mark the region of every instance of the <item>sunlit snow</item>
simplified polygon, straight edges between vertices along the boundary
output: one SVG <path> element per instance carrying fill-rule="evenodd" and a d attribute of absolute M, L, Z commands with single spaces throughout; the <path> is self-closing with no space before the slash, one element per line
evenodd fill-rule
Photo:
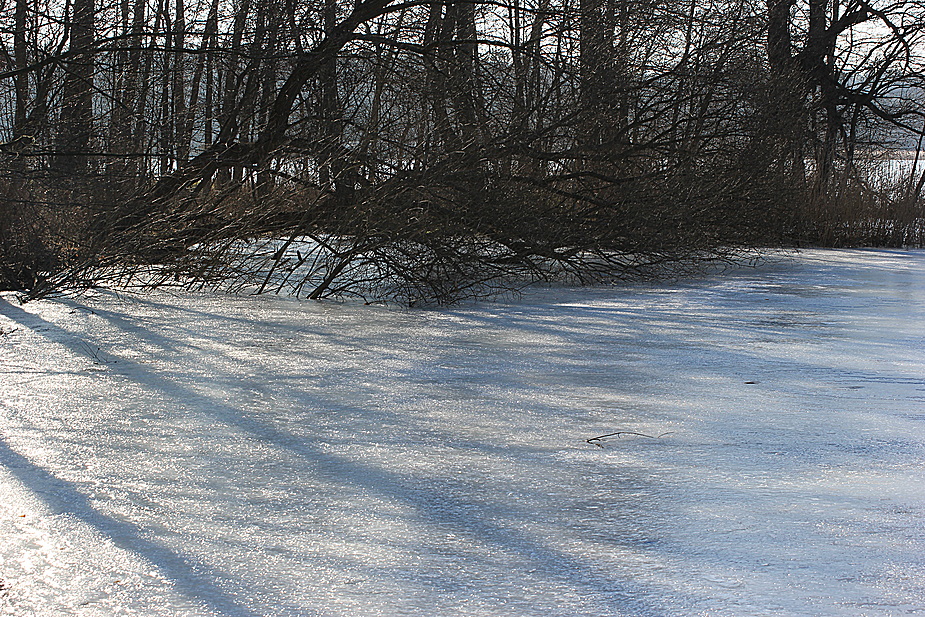
<path fill-rule="evenodd" d="M 692 281 L 608 288 L 535 290 L 517 298 L 454 309 L 425 311 L 265 297 L 98 293 L 90 298 L 19 303 L 6 294 L 0 304 L 0 615 L 445 616 L 886 616 L 925 613 L 925 251 L 810 251 Z"/>

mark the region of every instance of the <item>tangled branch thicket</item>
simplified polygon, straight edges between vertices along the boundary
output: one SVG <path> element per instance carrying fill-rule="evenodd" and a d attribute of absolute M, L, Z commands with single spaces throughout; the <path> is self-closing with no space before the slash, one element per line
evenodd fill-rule
<path fill-rule="evenodd" d="M 925 246 L 923 68 L 925 5 L 919 0 L 736 0 L 726 3 L 656 0 L 433 0 L 417 4 L 385 0 L 254 0 L 197 2 L 15 0 L 15 8 L 0 15 L 0 46 L 7 64 L 0 68 L 0 288 L 23 290 L 30 297 L 101 284 L 202 286 L 260 293 L 292 293 L 311 298 L 351 295 L 413 304 L 457 301 L 540 279 L 589 283 L 677 271 L 762 248 L 811 244 Z"/>

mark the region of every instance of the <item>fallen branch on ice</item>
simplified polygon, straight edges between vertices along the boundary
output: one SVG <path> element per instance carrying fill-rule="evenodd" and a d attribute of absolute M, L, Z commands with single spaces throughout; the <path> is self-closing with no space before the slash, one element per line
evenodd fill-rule
<path fill-rule="evenodd" d="M 659 439 L 665 436 L 673 433 L 673 431 L 664 432 L 656 436 L 646 434 L 634 431 L 617 431 L 617 432 L 606 434 L 591 438 L 586 440 L 587 443 L 603 448 L 603 440 L 609 437 L 613 437 L 615 436 L 619 438 L 625 435 L 637 436 L 652 439 Z"/>

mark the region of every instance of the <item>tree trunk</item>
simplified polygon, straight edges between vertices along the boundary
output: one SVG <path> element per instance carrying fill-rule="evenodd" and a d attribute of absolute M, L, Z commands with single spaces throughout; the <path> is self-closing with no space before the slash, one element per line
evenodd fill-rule
<path fill-rule="evenodd" d="M 186 21 L 184 0 L 176 0 L 175 5 L 174 32 L 174 47 L 171 90 L 172 94 L 172 108 L 171 113 L 173 129 L 172 143 L 176 165 L 180 166 L 187 161 L 189 153 L 189 140 L 186 129 L 187 110 L 193 108 L 194 102 L 187 106 L 186 85 L 187 76 L 186 69 Z"/>
<path fill-rule="evenodd" d="M 87 173 L 93 126 L 93 87 L 94 67 L 93 52 L 95 11 L 94 0 L 74 0 L 69 31 L 69 52 L 72 54 L 64 64 L 65 76 L 57 138 L 57 153 L 53 165 L 57 173 L 66 176 L 80 175 Z"/>
<path fill-rule="evenodd" d="M 26 70 L 29 62 L 26 40 L 27 26 L 27 0 L 16 0 L 14 20 L 14 36 L 13 47 L 14 67 L 18 72 L 14 78 L 15 102 L 13 136 L 14 140 L 22 137 L 28 115 L 28 108 L 29 90 L 28 86 L 29 74 Z"/>
<path fill-rule="evenodd" d="M 608 113 L 617 103 L 619 95 L 613 87 L 615 79 L 614 17 L 612 4 L 606 0 L 579 0 L 579 64 L 579 107 L 582 118 L 579 139 L 581 144 L 592 149 L 609 140 L 612 119 Z"/>
<path fill-rule="evenodd" d="M 478 49 L 475 6 L 475 0 L 462 0 L 457 6 L 455 32 L 453 78 L 454 86 L 454 105 L 458 114 L 459 132 L 465 148 L 470 147 L 480 141 L 482 99 L 480 82 L 478 78 Z"/>
<path fill-rule="evenodd" d="M 452 55 L 451 43 L 453 30 L 455 26 L 456 10 L 455 6 L 443 0 L 435 0 L 429 4 L 428 18 L 423 38 L 424 46 L 423 59 L 425 68 L 426 82 L 424 97 L 430 113 L 435 133 L 439 139 L 439 145 L 447 150 L 455 151 L 460 149 L 460 138 L 455 132 L 449 109 L 449 101 L 450 85 L 449 78 Z"/>

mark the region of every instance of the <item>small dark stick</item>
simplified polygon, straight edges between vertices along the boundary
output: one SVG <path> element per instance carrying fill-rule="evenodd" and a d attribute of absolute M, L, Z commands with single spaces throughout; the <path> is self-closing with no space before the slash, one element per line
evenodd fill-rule
<path fill-rule="evenodd" d="M 603 444 L 601 442 L 606 438 L 615 436 L 620 437 L 623 435 L 639 436 L 651 439 L 658 439 L 667 435 L 672 434 L 672 431 L 665 432 L 655 436 L 633 431 L 617 431 L 617 432 L 606 434 L 591 438 L 586 440 L 587 443 L 603 448 Z"/>

